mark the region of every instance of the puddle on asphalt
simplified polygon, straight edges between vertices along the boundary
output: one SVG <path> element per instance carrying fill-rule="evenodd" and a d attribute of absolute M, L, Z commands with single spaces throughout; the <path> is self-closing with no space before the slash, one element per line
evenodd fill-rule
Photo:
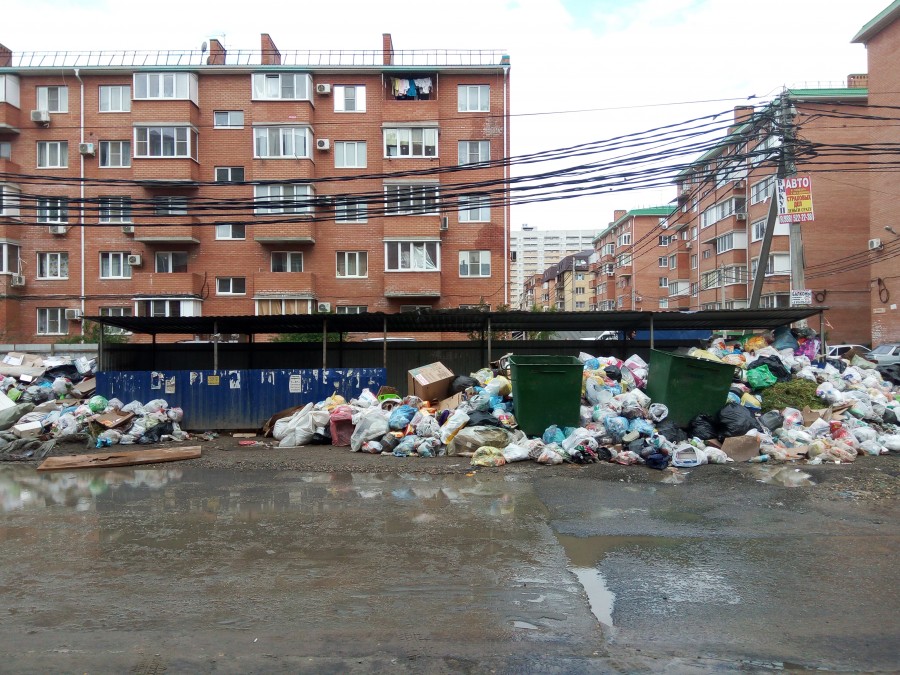
<path fill-rule="evenodd" d="M 811 475 L 796 468 L 788 466 L 784 467 L 761 465 L 756 465 L 751 468 L 751 473 L 757 481 L 768 484 L 780 485 L 786 487 L 808 487 L 816 485 L 811 476 Z"/>

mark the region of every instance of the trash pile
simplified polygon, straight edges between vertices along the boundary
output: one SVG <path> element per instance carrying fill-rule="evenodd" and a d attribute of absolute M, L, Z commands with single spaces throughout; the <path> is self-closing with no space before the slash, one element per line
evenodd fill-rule
<path fill-rule="evenodd" d="M 268 430 L 283 448 L 322 443 L 349 447 L 353 451 L 401 457 L 448 455 L 468 456 L 473 466 L 497 466 L 526 459 L 545 464 L 610 462 L 626 465 L 638 464 L 657 469 L 739 461 L 762 462 L 851 462 L 858 456 L 900 452 L 900 393 L 873 364 L 860 358 L 816 360 L 820 343 L 814 334 L 802 335 L 784 347 L 785 335 L 756 335 L 731 344 L 719 337 L 707 349 L 692 349 L 687 355 L 733 366 L 733 377 L 711 412 L 694 415 L 687 424 L 675 424 L 664 401 L 655 401 L 644 391 L 653 374 L 649 365 L 636 354 L 624 361 L 582 353 L 575 362 L 581 373 L 581 389 L 574 385 L 571 400 L 577 423 L 548 425 L 540 434 L 526 434 L 517 420 L 509 356 L 468 376 L 456 376 L 439 362 L 410 371 L 409 396 L 385 386 L 375 394 L 367 389 L 349 402 L 338 396 L 272 417 Z M 814 382 L 817 406 L 787 406 L 764 412 L 769 388 L 778 382 Z M 537 404 L 553 409 L 560 404 L 553 394 Z M 673 396 L 687 398 L 675 387 Z M 520 415 L 526 401 L 519 400 Z"/>

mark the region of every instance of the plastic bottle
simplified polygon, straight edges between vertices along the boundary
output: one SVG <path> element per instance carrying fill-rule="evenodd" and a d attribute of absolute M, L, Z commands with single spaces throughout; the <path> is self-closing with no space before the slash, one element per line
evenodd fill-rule
<path fill-rule="evenodd" d="M 763 463 L 769 460 L 769 454 L 762 454 L 757 456 L 756 456 L 749 459 L 748 462 L 753 463 Z"/>

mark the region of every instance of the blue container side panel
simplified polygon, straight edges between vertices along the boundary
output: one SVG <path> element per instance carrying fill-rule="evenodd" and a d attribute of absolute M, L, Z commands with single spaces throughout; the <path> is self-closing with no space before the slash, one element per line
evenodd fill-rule
<path fill-rule="evenodd" d="M 258 429 L 275 412 L 312 402 L 317 402 L 338 393 L 347 400 L 357 397 L 367 387 L 375 394 L 386 381 L 386 370 L 382 368 L 340 368 L 342 369 L 178 371 L 110 371 L 97 373 L 97 393 L 109 398 L 118 398 L 124 405 L 135 400 L 145 403 L 154 399 L 163 399 L 172 407 L 181 407 L 184 411 L 183 428 L 191 430 Z"/>

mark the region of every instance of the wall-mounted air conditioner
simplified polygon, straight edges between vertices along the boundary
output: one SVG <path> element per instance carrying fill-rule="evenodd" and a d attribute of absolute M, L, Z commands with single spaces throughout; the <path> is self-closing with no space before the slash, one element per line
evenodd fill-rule
<path fill-rule="evenodd" d="M 317 313 L 327 313 L 331 312 L 331 303 L 327 302 L 319 302 L 317 305 Z"/>
<path fill-rule="evenodd" d="M 135 230 L 135 229 L 133 225 L 126 225 L 122 226 L 122 232 L 125 234 L 134 234 Z"/>
<path fill-rule="evenodd" d="M 31 121 L 37 123 L 48 124 L 50 121 L 50 114 L 48 110 L 31 110 Z"/>
<path fill-rule="evenodd" d="M 82 313 L 80 309 L 74 308 L 66 308 L 64 314 L 67 321 L 79 320 L 82 318 Z"/>
<path fill-rule="evenodd" d="M 316 148 L 319 150 L 326 151 L 330 149 L 330 139 L 321 138 L 316 140 Z"/>
<path fill-rule="evenodd" d="M 322 95 L 326 95 L 331 94 L 332 89 L 332 85 L 327 83 L 320 83 L 316 85 L 316 93 Z"/>
<path fill-rule="evenodd" d="M 746 213 L 737 212 L 735 215 L 737 221 L 746 221 L 747 215 Z"/>
<path fill-rule="evenodd" d="M 95 143 L 79 143 L 79 151 L 81 155 L 86 156 L 94 156 L 96 151 L 95 150 Z"/>
<path fill-rule="evenodd" d="M 127 264 L 134 267 L 142 265 L 142 256 L 140 255 L 133 254 L 127 256 Z"/>
<path fill-rule="evenodd" d="M 883 245 L 882 246 L 882 241 L 880 238 L 868 239 L 868 250 L 874 250 L 881 249 Z"/>
<path fill-rule="evenodd" d="M 13 274 L 11 277 L 10 286 L 15 287 L 21 287 L 25 286 L 25 279 L 24 275 L 18 274 Z"/>
<path fill-rule="evenodd" d="M 68 228 L 66 225 L 50 225 L 49 228 L 49 233 L 55 235 L 66 235 Z"/>

